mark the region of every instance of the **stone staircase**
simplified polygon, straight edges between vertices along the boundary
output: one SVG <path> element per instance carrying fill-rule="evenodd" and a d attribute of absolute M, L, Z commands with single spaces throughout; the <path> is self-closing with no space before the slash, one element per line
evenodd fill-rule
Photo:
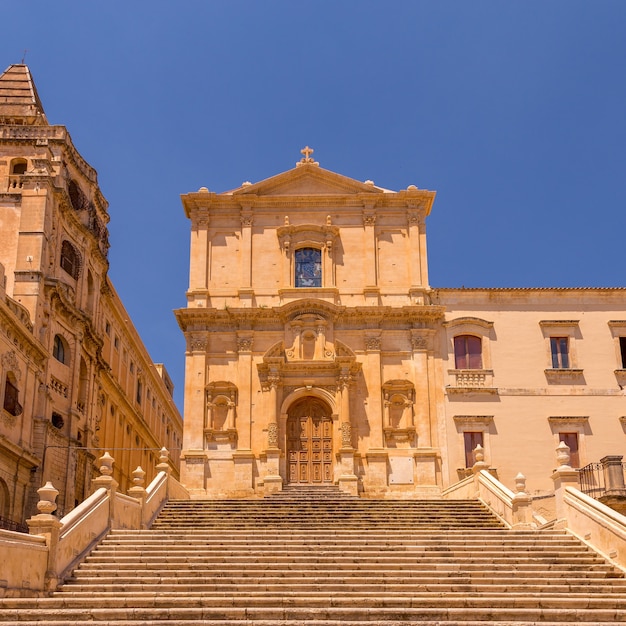
<path fill-rule="evenodd" d="M 166 622 L 184 626 L 201 623 L 210 626 L 346 626 L 366 625 L 397 626 L 401 624 L 475 626 L 479 624 L 611 624 L 626 623 L 626 581 L 625 576 L 566 533 L 558 531 L 507 531 L 480 503 L 471 501 L 417 501 L 367 500 L 352 497 L 330 488 L 292 488 L 261 500 L 171 501 L 149 531 L 112 530 L 53 597 L 36 599 L 5 599 L 0 601 L 0 624 L 67 626 L 90 621 L 109 626 L 150 626 Z"/>

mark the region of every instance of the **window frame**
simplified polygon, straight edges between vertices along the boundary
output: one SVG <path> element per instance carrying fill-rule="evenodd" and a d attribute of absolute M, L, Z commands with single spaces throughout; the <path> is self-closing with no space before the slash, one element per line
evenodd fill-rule
<path fill-rule="evenodd" d="M 567 336 L 550 336 L 550 345 L 552 369 L 571 369 L 570 346 L 570 338 Z"/>
<path fill-rule="evenodd" d="M 68 239 L 63 239 L 61 246 L 61 252 L 59 262 L 59 266 L 70 276 L 75 280 L 78 280 L 80 275 L 82 263 L 81 255 L 76 247 Z"/>
<path fill-rule="evenodd" d="M 293 281 L 294 288 L 300 289 L 323 288 L 324 269 L 323 258 L 324 256 L 321 247 L 310 245 L 301 245 L 294 249 L 293 264 L 294 262 Z M 313 264 L 318 265 L 318 275 L 308 280 L 312 280 L 320 284 L 298 284 L 298 280 L 305 280 L 304 276 L 298 276 L 299 270 L 299 266 L 302 264 Z M 298 255 L 306 251 L 310 253 L 314 251 L 317 255 L 317 260 L 313 261 L 298 261 Z"/>
<path fill-rule="evenodd" d="M 483 370 L 483 361 L 482 354 L 483 350 L 482 345 L 483 344 L 482 337 L 474 334 L 465 333 L 463 334 L 458 334 L 453 337 L 455 369 L 460 370 L 462 369 Z M 477 342 L 478 352 L 472 352 L 469 344 Z M 464 345 L 460 346 L 462 340 Z M 477 355 L 478 361 L 475 360 Z"/>
<path fill-rule="evenodd" d="M 64 365 L 69 366 L 70 358 L 70 352 L 69 345 L 67 341 L 64 336 L 59 333 L 54 335 L 53 343 L 52 356 L 60 363 Z"/>
<path fill-rule="evenodd" d="M 17 378 L 13 372 L 7 372 L 3 391 L 2 406 L 4 411 L 15 417 L 21 415 L 23 411 L 23 407 L 19 402 L 19 390 Z"/>

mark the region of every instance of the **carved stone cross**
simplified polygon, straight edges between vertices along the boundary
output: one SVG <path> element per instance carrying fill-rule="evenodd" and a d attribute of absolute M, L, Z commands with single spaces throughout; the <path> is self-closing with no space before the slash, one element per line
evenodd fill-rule
<path fill-rule="evenodd" d="M 314 151 L 315 150 L 311 149 L 308 145 L 300 151 L 304 156 L 304 157 L 301 162 L 312 162 L 313 160 L 310 156 Z"/>

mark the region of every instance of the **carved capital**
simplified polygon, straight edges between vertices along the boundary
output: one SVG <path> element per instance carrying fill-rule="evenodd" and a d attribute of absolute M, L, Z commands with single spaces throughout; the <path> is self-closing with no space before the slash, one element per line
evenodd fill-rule
<path fill-rule="evenodd" d="M 239 353 L 244 352 L 251 352 L 253 344 L 253 337 L 237 337 L 237 349 Z"/>
<path fill-rule="evenodd" d="M 381 337 L 365 337 L 365 346 L 367 351 L 381 351 Z"/>
<path fill-rule="evenodd" d="M 374 226 L 376 222 L 376 215 L 374 214 L 364 214 L 363 217 L 363 224 L 366 226 Z"/>
<path fill-rule="evenodd" d="M 268 374 L 267 379 L 266 378 L 268 388 L 274 388 L 278 387 L 281 381 L 281 377 L 280 374 L 276 373 L 272 373 Z"/>
<path fill-rule="evenodd" d="M 187 336 L 188 352 L 205 352 L 207 348 L 208 336 L 204 333 L 195 333 Z"/>

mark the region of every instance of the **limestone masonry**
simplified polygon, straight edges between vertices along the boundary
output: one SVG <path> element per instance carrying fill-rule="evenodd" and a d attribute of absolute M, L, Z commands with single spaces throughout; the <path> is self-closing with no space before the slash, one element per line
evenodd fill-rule
<path fill-rule="evenodd" d="M 528 492 L 548 496 L 553 490 L 554 451 L 561 440 L 570 447 L 573 467 L 581 467 L 609 455 L 624 455 L 626 415 L 623 387 L 626 377 L 626 291 L 622 289 L 442 289 L 429 286 L 426 247 L 426 224 L 436 193 L 411 186 L 396 192 L 323 169 L 307 147 L 296 167 L 265 180 L 219 194 L 204 188 L 181 196 L 191 226 L 190 280 L 186 307 L 175 312 L 187 340 L 184 430 L 181 479 L 193 497 L 240 497 L 273 492 L 288 484 L 337 484 L 345 491 L 365 497 L 438 497 L 442 490 L 466 476 L 474 462 L 473 451 L 480 444 L 491 471 L 510 487 L 520 470 L 528 477 Z"/>
<path fill-rule="evenodd" d="M 0 78 L 0 528 L 23 528 L 23 521 L 36 512 L 37 489 L 50 480 L 59 491 L 58 515 L 66 514 L 92 492 L 91 479 L 98 475 L 96 460 L 106 449 L 116 458 L 115 478 L 125 490 L 132 485 L 132 471 L 141 464 L 152 479 L 161 446 L 172 450 L 172 466 L 177 474 L 179 448 L 182 437 L 182 419 L 172 400 L 173 385 L 164 367 L 153 363 L 108 277 L 108 205 L 99 188 L 96 173 L 77 152 L 65 127 L 49 125 L 27 65 L 11 65 Z"/>

